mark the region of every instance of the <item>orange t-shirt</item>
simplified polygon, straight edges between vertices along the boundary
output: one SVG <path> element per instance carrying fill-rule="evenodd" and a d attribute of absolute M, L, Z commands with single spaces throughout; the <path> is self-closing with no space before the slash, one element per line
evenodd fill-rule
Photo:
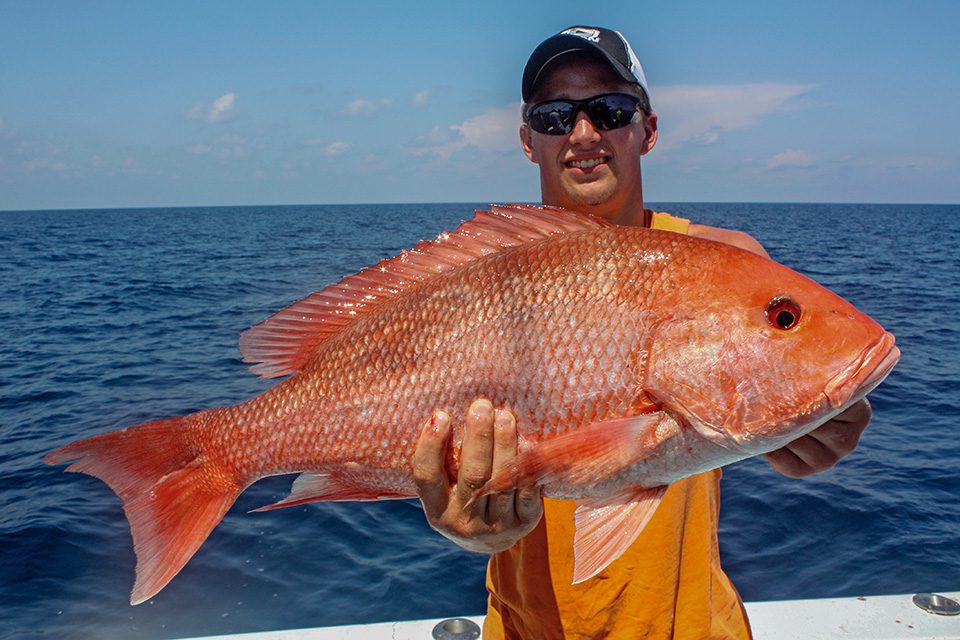
<path fill-rule="evenodd" d="M 532 640 L 622 638 L 732 639 L 752 638 L 743 603 L 720 564 L 717 534 L 719 515 L 719 484 L 721 473 L 719 469 L 680 480 L 669 487 L 651 521 L 626 553 L 593 578 L 576 585 L 572 584 L 575 501 L 544 499 L 544 516 L 535 529 L 509 549 L 492 556 L 488 566 L 487 585 L 490 594 L 483 634 L 484 640 L 519 639 Z M 690 221 L 660 213 L 651 214 L 651 227 L 686 233 Z"/>

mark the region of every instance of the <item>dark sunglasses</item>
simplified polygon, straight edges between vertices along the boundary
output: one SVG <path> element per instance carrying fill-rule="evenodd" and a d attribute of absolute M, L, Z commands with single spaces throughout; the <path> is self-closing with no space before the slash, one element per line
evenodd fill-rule
<path fill-rule="evenodd" d="M 577 113 L 583 109 L 594 124 L 600 130 L 607 131 L 623 127 L 634 121 L 638 105 L 645 113 L 649 113 L 649 107 L 646 100 L 637 96 L 621 93 L 612 93 L 594 96 L 584 100 L 551 100 L 533 105 L 525 112 L 524 121 L 536 132 L 549 135 L 563 135 L 571 132 L 576 121 Z"/>

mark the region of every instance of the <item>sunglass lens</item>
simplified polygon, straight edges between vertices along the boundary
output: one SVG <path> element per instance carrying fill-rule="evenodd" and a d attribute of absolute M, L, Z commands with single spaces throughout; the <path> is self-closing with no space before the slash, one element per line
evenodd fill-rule
<path fill-rule="evenodd" d="M 551 135 L 565 134 L 571 132 L 573 117 L 573 106 L 568 102 L 556 101 L 537 105 L 529 114 L 529 124 L 536 132 Z"/>
<path fill-rule="evenodd" d="M 636 103 L 625 96 L 611 95 L 597 98 L 588 103 L 587 112 L 591 120 L 602 130 L 611 130 L 625 126 L 631 122 L 636 112 Z"/>

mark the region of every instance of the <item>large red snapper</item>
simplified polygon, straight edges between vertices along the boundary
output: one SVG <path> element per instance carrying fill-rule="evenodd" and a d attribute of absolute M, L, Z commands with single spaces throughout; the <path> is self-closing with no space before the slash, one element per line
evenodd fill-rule
<path fill-rule="evenodd" d="M 514 411 L 523 443 L 522 453 L 477 494 L 536 480 L 548 497 L 578 499 L 575 581 L 587 579 L 615 560 L 643 529 L 668 485 L 677 479 L 780 447 L 828 420 L 878 385 L 900 357 L 892 335 L 841 298 L 782 265 L 734 247 L 669 232 L 615 226 L 596 218 L 552 209 L 510 205 L 482 212 L 456 230 L 369 268 L 284 309 L 240 336 L 241 352 L 264 377 L 296 374 L 247 402 L 139 425 L 73 442 L 45 456 L 51 465 L 77 459 L 68 469 L 103 479 L 122 498 L 138 561 L 131 602 L 136 605 L 157 593 L 185 564 L 247 486 L 266 476 L 302 471 L 289 497 L 266 509 L 313 501 L 405 498 L 416 496 L 410 462 L 422 421 L 436 407 L 457 418 L 480 395 Z M 456 422 L 448 469 L 454 475 L 463 425 Z"/>

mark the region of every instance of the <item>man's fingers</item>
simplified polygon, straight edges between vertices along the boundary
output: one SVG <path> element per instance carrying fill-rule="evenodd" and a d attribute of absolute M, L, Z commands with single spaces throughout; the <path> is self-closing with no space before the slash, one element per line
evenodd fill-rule
<path fill-rule="evenodd" d="M 485 484 L 491 475 L 494 445 L 494 411 L 491 402 L 485 399 L 478 399 L 472 403 L 467 413 L 461 460 L 456 490 L 460 504 L 466 504 L 478 489 Z M 474 513 L 482 514 L 486 511 L 487 501 L 485 496 L 476 500 L 472 506 Z"/>
<path fill-rule="evenodd" d="M 508 410 L 495 411 L 490 401 L 480 399 L 471 404 L 465 420 L 460 466 L 455 484 L 447 477 L 446 458 L 452 431 L 449 416 L 439 411 L 422 428 L 412 460 L 414 480 L 428 520 L 433 528 L 465 549 L 490 553 L 507 549 L 536 525 L 543 513 L 539 487 L 533 486 L 471 500 L 476 491 L 485 484 L 498 469 L 502 469 L 516 456 L 518 438 L 515 419 Z"/>
<path fill-rule="evenodd" d="M 496 475 L 505 465 L 516 457 L 518 440 L 515 419 L 511 411 L 504 409 L 496 409 L 494 413 L 494 443 L 491 476 Z M 488 522 L 501 522 L 513 520 L 515 512 L 515 493 L 511 491 L 488 495 L 488 511 L 487 516 Z"/>
<path fill-rule="evenodd" d="M 790 478 L 801 478 L 812 474 L 813 470 L 807 462 L 790 449 L 796 443 L 792 443 L 782 448 L 769 452 L 763 455 L 774 470 Z"/>
<path fill-rule="evenodd" d="M 849 407 L 842 413 L 834 417 L 832 421 L 847 423 L 859 427 L 861 432 L 865 429 L 872 416 L 872 408 L 867 398 L 863 398 L 858 402 Z"/>
<path fill-rule="evenodd" d="M 829 422 L 807 435 L 818 442 L 822 447 L 828 451 L 835 462 L 854 451 L 859 441 L 862 432 L 844 423 Z"/>
<path fill-rule="evenodd" d="M 445 510 L 450 489 L 445 467 L 445 460 L 447 444 L 450 434 L 450 418 L 444 411 L 436 411 L 423 425 L 412 460 L 413 475 L 423 507 L 429 518 L 438 518 Z"/>
<path fill-rule="evenodd" d="M 537 523 L 542 516 L 543 510 L 541 492 L 540 486 L 535 485 L 521 488 L 516 491 L 514 504 L 517 518 L 520 523 L 526 524 L 531 526 Z"/>
<path fill-rule="evenodd" d="M 504 409 L 497 409 L 494 413 L 494 440 L 492 470 L 492 474 L 495 474 L 517 455 L 518 438 L 515 419 L 511 411 Z"/>
<path fill-rule="evenodd" d="M 493 494 L 487 496 L 488 503 L 485 519 L 488 524 L 500 523 L 508 526 L 514 518 L 515 507 L 514 502 L 515 496 L 513 491 Z"/>
<path fill-rule="evenodd" d="M 864 398 L 808 434 L 797 439 L 780 449 L 764 454 L 768 461 L 775 470 L 788 477 L 799 478 L 822 472 L 832 467 L 855 449 L 872 416 L 872 410 L 868 401 Z"/>
<path fill-rule="evenodd" d="M 767 458 L 776 470 L 789 477 L 798 478 L 826 471 L 834 466 L 842 456 L 833 449 L 811 433 L 791 442 L 783 448 L 766 454 Z"/>
<path fill-rule="evenodd" d="M 836 455 L 838 460 L 854 451 L 872 416 L 872 411 L 868 401 L 863 399 L 809 434 Z"/>
<path fill-rule="evenodd" d="M 872 413 L 869 403 L 863 399 L 808 434 L 788 444 L 787 448 L 805 464 L 810 468 L 804 475 L 822 472 L 832 467 L 841 459 L 855 450 L 860 438 L 870 419 Z"/>

